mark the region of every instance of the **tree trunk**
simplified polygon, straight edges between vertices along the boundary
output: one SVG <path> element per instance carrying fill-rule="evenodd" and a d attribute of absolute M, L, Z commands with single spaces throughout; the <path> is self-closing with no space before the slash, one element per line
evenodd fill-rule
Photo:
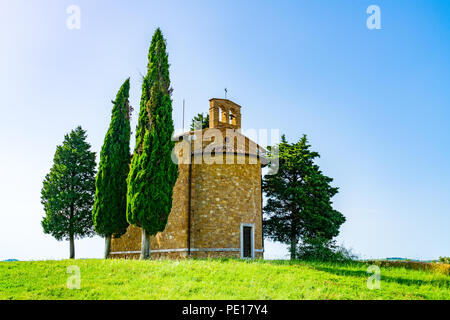
<path fill-rule="evenodd" d="M 73 225 L 74 207 L 74 203 L 72 202 L 70 206 L 69 225 L 69 232 L 70 250 L 70 259 L 75 259 L 75 249 L 74 242 Z M 72 178 L 73 180 L 73 176 L 72 174 Z M 70 189 L 72 190 L 72 186 Z"/>
<path fill-rule="evenodd" d="M 298 242 L 297 239 L 295 231 L 294 222 L 292 222 L 291 225 L 291 235 L 290 252 L 290 258 L 291 260 L 295 260 L 296 259 L 297 243 Z"/>
<path fill-rule="evenodd" d="M 296 226 L 294 212 L 291 212 L 291 216 L 290 233 L 290 257 L 291 260 L 295 260 L 296 258 L 296 254 L 297 248 L 296 248 L 298 240 L 297 241 L 296 232 Z"/>
<path fill-rule="evenodd" d="M 105 235 L 105 244 L 104 259 L 108 259 L 110 254 L 111 239 L 111 235 L 107 235 L 106 237 Z"/>
<path fill-rule="evenodd" d="M 75 253 L 74 240 L 74 236 L 72 235 L 70 235 L 70 240 L 69 238 L 70 244 L 70 259 L 75 259 Z"/>
<path fill-rule="evenodd" d="M 150 249 L 150 240 L 149 236 L 145 230 L 146 229 L 142 229 L 142 237 L 141 250 L 141 254 L 140 259 L 143 260 L 147 260 L 151 258 Z"/>
<path fill-rule="evenodd" d="M 296 247 L 297 241 L 295 237 L 293 237 L 291 238 L 290 249 L 290 258 L 291 260 L 295 260 L 296 258 Z"/>

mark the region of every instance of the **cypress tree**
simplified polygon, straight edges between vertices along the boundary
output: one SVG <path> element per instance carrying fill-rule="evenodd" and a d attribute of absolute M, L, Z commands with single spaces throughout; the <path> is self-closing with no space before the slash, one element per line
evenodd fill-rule
<path fill-rule="evenodd" d="M 70 258 L 75 259 L 75 251 L 74 240 L 77 238 L 89 237 L 94 235 L 94 231 L 92 219 L 92 206 L 94 201 L 95 187 L 95 153 L 90 150 L 90 144 L 86 142 L 86 132 L 80 127 L 78 127 L 65 136 L 63 144 L 57 147 L 54 157 L 54 162 L 52 167 L 44 180 L 41 192 L 41 200 L 46 214 L 41 223 L 45 233 L 50 234 L 58 240 L 70 240 Z"/>
<path fill-rule="evenodd" d="M 172 161 L 171 155 L 174 145 L 172 138 L 174 130 L 172 115 L 172 106 L 168 57 L 166 50 L 166 42 L 159 27 L 153 35 L 149 52 L 148 72 L 143 81 L 138 125 L 136 131 L 136 144 L 128 178 L 127 207 L 127 221 L 142 228 L 142 236 L 141 259 L 148 259 L 150 255 L 150 244 L 149 237 L 164 230 L 171 210 L 172 204 L 173 187 L 177 178 L 177 166 Z"/>
<path fill-rule="evenodd" d="M 267 203 L 263 210 L 265 214 L 263 225 L 264 235 L 272 240 L 290 244 L 291 259 L 297 259 L 299 251 L 297 247 L 300 240 L 307 249 L 319 250 L 324 249 L 331 243 L 332 238 L 338 236 L 340 226 L 346 221 L 344 216 L 338 211 L 333 208 L 332 197 L 338 193 L 338 188 L 331 186 L 333 179 L 323 174 L 319 167 L 314 160 L 320 157 L 319 153 L 312 151 L 305 134 L 297 143 L 289 143 L 283 134 L 281 143 L 277 147 L 279 151 L 279 170 L 275 175 L 264 175 L 262 187 L 267 199 Z M 269 159 L 275 156 L 274 152 L 275 148 L 268 146 L 268 152 Z M 300 251 L 305 251 L 305 248 L 300 248 Z"/>
<path fill-rule="evenodd" d="M 111 237 L 119 237 L 126 232 L 128 225 L 126 213 L 127 177 L 129 172 L 130 160 L 130 117 L 129 94 L 130 84 L 128 78 L 123 84 L 118 92 L 113 105 L 111 121 L 109 128 L 106 134 L 100 156 L 99 170 L 96 179 L 96 191 L 93 212 L 93 220 L 96 232 L 105 238 L 105 259 L 109 257 Z"/>

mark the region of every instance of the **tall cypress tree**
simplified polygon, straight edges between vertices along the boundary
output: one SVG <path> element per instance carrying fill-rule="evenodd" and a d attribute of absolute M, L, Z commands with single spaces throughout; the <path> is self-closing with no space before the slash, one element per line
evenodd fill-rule
<path fill-rule="evenodd" d="M 143 81 L 138 125 L 136 131 L 136 145 L 128 178 L 127 207 L 127 221 L 142 228 L 142 236 L 141 259 L 148 259 L 150 255 L 150 244 L 149 237 L 164 230 L 171 210 L 172 204 L 173 187 L 177 178 L 177 166 L 172 161 L 171 155 L 174 145 L 172 138 L 174 130 L 172 115 L 172 106 L 168 57 L 166 50 L 166 42 L 159 27 L 153 35 L 149 52 L 148 72 Z"/>
<path fill-rule="evenodd" d="M 111 236 L 119 237 L 126 232 L 128 225 L 126 213 L 127 177 L 129 172 L 130 160 L 130 114 L 129 95 L 130 83 L 128 78 L 123 84 L 117 94 L 113 107 L 111 121 L 109 128 L 106 134 L 100 156 L 99 170 L 96 179 L 96 188 L 95 201 L 93 211 L 93 220 L 96 232 L 105 238 L 105 259 L 109 257 L 111 240 Z"/>

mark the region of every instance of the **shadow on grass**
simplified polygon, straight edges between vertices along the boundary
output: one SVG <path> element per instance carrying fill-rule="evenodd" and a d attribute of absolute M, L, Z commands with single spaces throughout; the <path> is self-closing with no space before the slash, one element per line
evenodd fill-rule
<path fill-rule="evenodd" d="M 381 281 L 391 282 L 396 283 L 403 285 L 413 286 L 420 285 L 418 286 L 426 285 L 430 285 L 438 287 L 450 287 L 450 278 L 446 279 L 430 279 L 426 280 L 414 279 L 406 279 L 408 278 L 389 276 L 383 275 L 383 269 L 381 269 Z M 351 270 L 334 267 L 318 266 L 313 267 L 317 270 L 341 276 L 350 277 L 359 277 L 366 278 L 370 276 L 370 274 L 362 270 Z"/>
<path fill-rule="evenodd" d="M 325 266 L 329 267 L 330 266 L 338 268 L 347 267 L 360 267 L 365 264 L 362 262 L 356 261 L 334 262 L 326 262 L 310 260 L 254 260 L 254 261 L 267 264 L 278 265 L 294 265 L 308 267 L 315 269 L 319 266 Z"/>
<path fill-rule="evenodd" d="M 310 268 L 316 270 L 321 271 L 340 276 L 349 277 L 357 277 L 366 279 L 371 275 L 364 270 L 353 270 L 349 268 L 364 268 L 364 269 L 368 267 L 367 263 L 359 261 L 335 262 L 325 263 L 325 262 L 302 260 L 243 260 L 248 262 L 268 264 L 284 266 L 295 265 Z M 435 287 L 446 288 L 450 288 L 450 277 L 435 279 L 410 279 L 402 277 L 385 275 L 381 267 L 381 280 L 383 281 L 395 283 L 403 285 L 414 286 L 431 285 Z M 433 272 L 428 272 L 433 276 Z M 440 274 L 436 274 L 437 276 L 441 276 Z"/>
<path fill-rule="evenodd" d="M 193 258 L 194 261 L 210 261 L 222 263 L 229 263 L 234 264 L 238 263 L 255 264 L 266 264 L 277 266 L 299 266 L 340 276 L 349 277 L 356 277 L 366 279 L 371 275 L 364 270 L 369 265 L 365 262 L 358 261 L 336 262 L 326 262 L 303 260 L 274 260 L 252 259 L 220 258 Z M 381 267 L 381 280 L 383 281 L 395 283 L 403 285 L 414 286 L 431 285 L 435 287 L 446 288 L 450 288 L 450 277 L 437 279 L 410 279 L 402 277 L 385 275 L 383 271 L 383 267 Z M 362 270 L 353 270 L 350 268 L 362 268 Z M 434 275 L 431 271 L 430 275 Z"/>

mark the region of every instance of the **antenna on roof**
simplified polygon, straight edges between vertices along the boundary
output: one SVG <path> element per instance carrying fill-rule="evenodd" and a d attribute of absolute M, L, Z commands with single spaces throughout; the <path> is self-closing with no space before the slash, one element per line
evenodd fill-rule
<path fill-rule="evenodd" d="M 182 124 L 182 130 L 183 128 L 182 132 L 184 133 L 184 124 L 185 108 L 185 101 L 183 98 L 183 109 Z"/>
<path fill-rule="evenodd" d="M 225 99 L 227 99 L 227 88 L 224 89 L 225 93 Z"/>

